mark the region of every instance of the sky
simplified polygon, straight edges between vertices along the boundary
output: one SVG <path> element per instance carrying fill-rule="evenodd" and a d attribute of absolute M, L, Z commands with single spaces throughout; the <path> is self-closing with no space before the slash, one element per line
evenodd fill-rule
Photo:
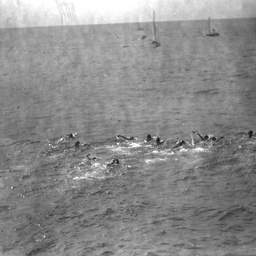
<path fill-rule="evenodd" d="M 209 15 L 213 19 L 222 19 L 252 17 L 256 17 L 256 0 L 0 0 L 0 28 L 11 27 L 25 27 L 48 26 L 61 26 L 72 25 L 95 24 L 134 22 L 146 22 L 152 20 L 152 13 L 155 9 L 157 21 L 186 20 L 196 20 L 207 19 Z"/>

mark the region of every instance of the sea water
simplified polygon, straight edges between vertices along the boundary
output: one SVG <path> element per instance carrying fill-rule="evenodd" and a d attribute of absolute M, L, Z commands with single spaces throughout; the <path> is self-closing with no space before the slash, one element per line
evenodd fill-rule
<path fill-rule="evenodd" d="M 149 256 L 184 255 L 254 255 L 256 250 L 256 204 L 255 200 L 256 150 L 256 137 L 248 138 L 248 130 L 256 130 L 255 86 L 256 70 L 256 19 L 216 20 L 213 25 L 219 33 L 220 37 L 207 37 L 207 21 L 157 22 L 157 34 L 160 47 L 153 48 L 150 41 L 152 36 L 150 23 L 141 24 L 144 30 L 138 30 L 136 24 L 126 24 L 62 27 L 9 29 L 0 30 L 1 63 L 0 78 L 0 243 L 1 255 L 9 256 L 56 255 L 145 255 Z M 203 135 L 212 134 L 220 140 L 202 142 L 193 130 Z M 155 140 L 145 142 L 147 134 L 159 136 L 164 143 L 157 146 Z M 133 141 L 124 141 L 116 138 L 117 134 L 136 137 Z M 186 145 L 174 149 L 177 140 L 187 141 Z M 77 133 L 76 138 L 62 137 L 71 133 Z M 119 164 L 109 165 L 115 157 L 119 159 Z M 194 137 L 196 144 L 191 146 L 191 133 Z M 80 147 L 74 147 L 75 141 L 80 141 Z M 95 159 L 89 161 L 88 154 Z"/>

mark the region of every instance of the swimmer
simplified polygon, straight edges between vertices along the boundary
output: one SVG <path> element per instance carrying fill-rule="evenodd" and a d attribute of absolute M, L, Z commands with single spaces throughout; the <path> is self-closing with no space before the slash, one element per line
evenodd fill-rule
<path fill-rule="evenodd" d="M 118 159 L 115 157 L 112 162 L 112 164 L 119 164 L 120 163 L 119 159 Z"/>
<path fill-rule="evenodd" d="M 248 138 L 251 138 L 253 135 L 253 131 L 251 130 L 249 130 L 248 134 Z"/>
<path fill-rule="evenodd" d="M 107 167 L 112 167 L 110 166 L 118 165 L 120 162 L 115 156 L 111 163 L 107 164 Z"/>
<path fill-rule="evenodd" d="M 70 148 L 75 147 L 73 148 L 78 149 L 82 147 L 88 146 L 90 145 L 86 143 L 84 144 L 80 143 L 80 141 L 76 141 L 75 144 L 70 147 Z"/>
<path fill-rule="evenodd" d="M 182 146 L 183 145 L 187 143 L 183 140 L 179 140 L 175 143 L 175 147 L 174 145 L 173 148 L 177 148 Z"/>
<path fill-rule="evenodd" d="M 80 144 L 80 141 L 76 141 L 76 143 L 74 145 L 75 148 L 79 148 Z"/>
<path fill-rule="evenodd" d="M 146 142 L 150 142 L 154 140 L 154 142 L 157 138 L 157 136 L 151 136 L 149 133 L 146 138 L 147 139 L 143 141 Z"/>
<path fill-rule="evenodd" d="M 152 138 L 150 134 L 148 134 L 146 140 L 148 142 L 152 140 Z"/>
<path fill-rule="evenodd" d="M 191 132 L 194 133 L 195 133 L 200 137 L 201 141 L 212 141 L 217 142 L 225 137 L 222 136 L 218 138 L 217 138 L 214 136 L 210 134 L 208 135 L 203 136 L 199 133 L 194 131 Z M 194 142 L 193 136 L 191 134 L 192 142 L 192 146 Z"/>
<path fill-rule="evenodd" d="M 72 133 L 67 135 L 69 139 L 73 139 L 76 138 L 77 133 Z"/>
<path fill-rule="evenodd" d="M 117 135 L 116 137 L 117 139 L 130 140 L 134 140 L 134 137 L 126 137 L 121 135 Z"/>
<path fill-rule="evenodd" d="M 192 131 L 192 133 L 196 133 L 200 138 L 202 141 L 205 141 L 209 139 L 209 136 L 207 135 L 203 136 L 199 133 L 194 131 Z"/>
<path fill-rule="evenodd" d="M 192 133 L 196 133 L 200 138 L 202 141 L 210 141 L 208 140 L 216 141 L 217 139 L 215 136 L 211 135 L 207 135 L 203 136 L 199 133 L 194 131 L 192 131 Z M 224 138 L 222 137 L 218 139 Z"/>
<path fill-rule="evenodd" d="M 96 160 L 98 158 L 94 157 L 90 157 L 90 154 L 87 154 L 86 156 L 88 160 Z"/>
<path fill-rule="evenodd" d="M 65 135 L 64 135 L 56 142 L 58 143 L 63 142 L 67 142 L 71 140 L 72 139 L 76 138 L 77 133 L 73 133 Z"/>
<path fill-rule="evenodd" d="M 161 141 L 159 137 L 157 137 L 156 142 L 156 144 L 157 146 L 162 144 L 166 141 L 164 140 Z"/>

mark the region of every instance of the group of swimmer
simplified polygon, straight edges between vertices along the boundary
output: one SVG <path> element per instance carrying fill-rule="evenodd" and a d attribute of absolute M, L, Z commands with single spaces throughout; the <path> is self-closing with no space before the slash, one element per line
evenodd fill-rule
<path fill-rule="evenodd" d="M 192 131 L 191 136 L 191 143 L 190 143 L 187 141 L 181 140 L 177 140 L 177 141 L 173 147 L 175 149 L 187 144 L 189 146 L 195 146 L 196 143 L 195 142 L 193 135 L 194 134 L 198 135 L 199 139 L 199 142 L 197 143 L 204 142 L 208 142 L 212 141 L 213 142 L 217 142 L 223 139 L 225 137 L 223 136 L 222 136 L 218 138 L 211 134 L 202 136 L 199 132 L 195 131 Z M 161 140 L 160 137 L 156 136 L 152 137 L 149 133 L 146 138 L 146 142 L 151 142 L 149 141 L 155 140 L 157 146 L 164 144 L 167 141 L 165 140 Z M 117 135 L 117 139 L 132 140 L 134 140 L 134 137 L 126 137 L 121 135 Z M 251 129 L 248 133 L 248 138 L 250 138 L 253 136 L 253 132 Z"/>
<path fill-rule="evenodd" d="M 64 135 L 56 141 L 57 144 L 62 143 L 66 143 L 71 141 L 77 138 L 77 133 L 71 133 L 69 134 Z M 80 149 L 83 147 L 89 147 L 90 144 L 88 143 L 84 143 L 84 144 L 77 140 L 73 145 L 68 148 L 75 148 L 75 150 Z M 108 166 L 106 167 L 112 167 L 116 165 L 119 165 L 120 162 L 118 158 L 114 157 L 112 161 L 106 165 Z M 89 161 L 95 161 L 98 159 L 95 157 L 91 157 L 91 154 L 87 154 L 86 157 Z M 129 140 L 133 140 L 134 139 L 133 137 Z M 125 138 L 124 135 L 123 137 Z"/>
<path fill-rule="evenodd" d="M 198 143 L 203 142 L 208 142 L 212 141 L 213 142 L 217 142 L 223 139 L 225 137 L 223 136 L 222 136 L 218 138 L 213 135 L 209 134 L 210 135 L 201 135 L 200 133 L 196 131 L 192 131 L 191 135 L 191 144 L 187 141 L 183 140 L 177 140 L 173 148 L 178 148 L 184 145 L 195 146 L 195 140 L 193 136 L 193 133 L 197 135 L 199 139 Z M 159 136 L 152 136 L 148 134 L 145 140 L 145 142 L 151 142 L 155 141 L 155 146 L 158 146 L 163 144 L 167 141 L 165 140 L 161 140 Z M 57 143 L 62 142 L 67 142 L 76 138 L 77 134 L 78 133 L 73 133 L 62 136 L 57 142 Z M 134 141 L 137 139 L 134 137 L 129 137 L 121 135 L 117 135 L 116 138 L 119 141 Z M 83 147 L 87 147 L 91 144 L 87 143 L 84 144 L 79 141 L 76 141 L 74 145 L 70 147 L 74 147 L 75 149 Z M 253 130 L 249 130 L 248 134 L 248 138 L 252 138 L 253 134 Z"/>
<path fill-rule="evenodd" d="M 178 139 L 175 143 L 172 148 L 174 149 L 178 149 L 185 146 L 193 147 L 197 144 L 211 142 L 216 143 L 223 139 L 224 137 L 225 136 L 218 137 L 218 138 L 212 135 L 202 135 L 198 132 L 196 131 L 192 131 L 191 135 L 191 143 L 187 141 Z M 151 136 L 149 133 L 144 141 L 146 143 L 150 143 L 154 142 L 156 147 L 164 144 L 167 140 L 161 140 L 159 136 Z M 71 133 L 66 135 L 65 135 L 58 139 L 57 143 L 62 143 L 69 142 L 72 140 L 76 139 L 77 133 Z M 84 144 L 77 140 L 70 148 L 75 148 L 75 150 L 80 149 L 84 147 L 88 147 L 91 145 L 88 143 L 84 143 Z M 134 137 L 128 137 L 121 135 L 117 135 L 116 138 L 117 141 L 133 141 L 138 140 Z M 119 159 L 115 157 L 107 166 L 109 167 L 117 165 L 120 163 Z M 98 158 L 95 157 L 91 157 L 89 153 L 86 156 L 88 160 L 93 161 L 94 161 Z M 248 138 L 252 138 L 254 135 L 252 130 L 249 130 L 248 134 Z M 197 135 L 199 140 L 198 139 L 196 144 L 194 139 L 193 135 Z"/>
<path fill-rule="evenodd" d="M 224 138 L 223 136 L 218 138 L 212 135 L 208 135 L 202 136 L 199 132 L 193 131 L 192 132 L 191 136 L 192 142 L 190 143 L 187 141 L 181 140 L 177 140 L 177 141 L 173 147 L 174 149 L 177 148 L 178 148 L 184 145 L 193 146 L 195 145 L 195 141 L 193 135 L 193 134 L 197 134 L 200 140 L 205 142 L 210 141 L 218 142 L 220 140 Z M 146 138 L 146 142 L 150 142 L 155 140 L 157 146 L 164 144 L 167 141 L 165 140 L 161 140 L 160 137 L 156 136 L 154 136 L 152 137 L 149 133 Z M 135 138 L 133 137 L 126 137 L 121 135 L 117 135 L 116 137 L 117 139 L 128 140 L 135 140 Z"/>

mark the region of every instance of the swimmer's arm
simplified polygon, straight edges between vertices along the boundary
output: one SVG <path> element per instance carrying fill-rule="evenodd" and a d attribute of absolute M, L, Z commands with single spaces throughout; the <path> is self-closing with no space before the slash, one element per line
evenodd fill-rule
<path fill-rule="evenodd" d="M 126 140 L 134 140 L 138 138 L 130 137 L 126 137 L 122 135 L 117 135 L 116 138 L 119 139 L 117 138 L 122 138 Z"/>
<path fill-rule="evenodd" d="M 203 141 L 204 139 L 204 137 L 200 134 L 197 132 L 197 134 Z"/>
<path fill-rule="evenodd" d="M 174 144 L 173 148 L 176 148 L 181 146 L 181 142 L 179 141 L 177 141 L 175 145 Z"/>
<path fill-rule="evenodd" d="M 116 138 L 119 139 L 117 138 L 122 138 L 126 140 L 128 140 L 130 139 L 122 135 L 117 135 Z"/>
<path fill-rule="evenodd" d="M 191 145 L 194 146 L 195 145 L 193 135 L 191 133 Z"/>
<path fill-rule="evenodd" d="M 192 131 L 192 133 L 196 133 L 203 141 L 204 139 L 202 136 L 202 135 L 195 131 Z"/>
<path fill-rule="evenodd" d="M 191 135 L 191 144 L 193 148 L 195 145 L 195 143 L 193 135 L 191 133 L 190 137 Z"/>

